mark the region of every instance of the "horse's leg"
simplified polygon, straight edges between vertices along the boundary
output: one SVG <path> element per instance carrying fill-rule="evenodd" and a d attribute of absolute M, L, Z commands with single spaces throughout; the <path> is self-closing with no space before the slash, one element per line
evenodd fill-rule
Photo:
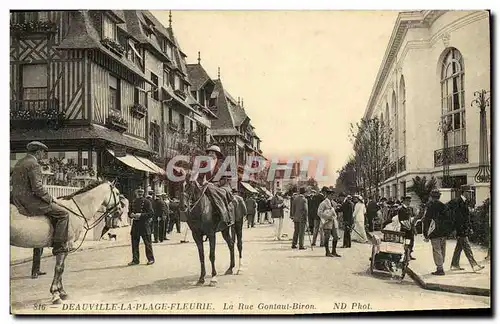
<path fill-rule="evenodd" d="M 218 283 L 217 276 L 217 272 L 215 266 L 215 253 L 216 237 L 216 233 L 210 233 L 212 234 L 208 235 L 209 241 L 210 251 L 209 258 L 211 263 L 212 269 L 212 277 L 210 281 L 210 286 L 214 286 Z"/>
<path fill-rule="evenodd" d="M 57 284 L 60 298 L 63 300 L 67 299 L 68 295 L 65 290 L 64 290 L 62 281 L 63 275 L 65 268 L 65 260 L 68 254 L 66 253 L 65 253 L 61 255 L 62 257 L 61 271 L 58 283 Z"/>
<path fill-rule="evenodd" d="M 61 299 L 59 289 L 59 284 L 60 278 L 62 274 L 63 265 L 65 254 L 60 254 L 56 255 L 56 261 L 53 280 L 50 288 L 50 292 L 52 295 L 52 303 L 55 304 L 59 304 L 61 303 Z"/>
<path fill-rule="evenodd" d="M 233 269 L 235 266 L 234 247 L 234 242 L 230 234 L 230 228 L 227 228 L 222 231 L 222 235 L 228 246 L 230 253 L 230 267 L 227 269 L 225 273 L 226 275 L 233 274 Z"/>
<path fill-rule="evenodd" d="M 237 244 L 239 255 L 239 262 L 237 274 L 241 274 L 243 271 L 242 252 L 243 246 L 242 237 L 243 221 L 239 222 L 241 223 L 236 223 L 235 225 L 237 240 Z"/>
<path fill-rule="evenodd" d="M 203 285 L 205 281 L 206 271 L 205 266 L 205 262 L 203 241 L 202 234 L 197 231 L 192 231 L 192 236 L 197 246 L 199 257 L 201 269 L 201 271 L 199 279 L 196 285 Z"/>

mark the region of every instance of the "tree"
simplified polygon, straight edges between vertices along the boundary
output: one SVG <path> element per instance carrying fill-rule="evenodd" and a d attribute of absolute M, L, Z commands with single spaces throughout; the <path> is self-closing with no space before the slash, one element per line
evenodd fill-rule
<path fill-rule="evenodd" d="M 319 189 L 318 183 L 317 183 L 316 179 L 311 177 L 312 178 L 309 178 L 306 182 L 306 186 L 308 186 L 312 189 L 318 191 Z"/>
<path fill-rule="evenodd" d="M 389 164 L 390 143 L 392 130 L 382 121 L 376 117 L 372 119 L 363 119 L 355 125 L 351 124 L 351 142 L 353 143 L 354 157 L 353 161 L 356 183 L 356 187 L 362 189 L 364 195 L 367 195 L 367 191 L 375 189 L 375 195 L 378 199 L 379 185 L 384 179 L 384 170 Z"/>
<path fill-rule="evenodd" d="M 412 179 L 413 183 L 410 187 L 406 188 L 408 192 L 413 192 L 418 196 L 421 201 L 421 204 L 426 204 L 429 198 L 431 191 L 437 187 L 437 180 L 433 177 L 427 181 L 426 176 L 422 177 L 416 176 L 416 177 Z"/>
<path fill-rule="evenodd" d="M 355 170 L 355 166 L 356 160 L 352 156 L 347 163 L 343 166 L 341 170 L 337 171 L 338 175 L 336 182 L 336 189 L 340 191 L 350 193 L 348 194 L 353 194 L 357 192 L 356 177 Z"/>

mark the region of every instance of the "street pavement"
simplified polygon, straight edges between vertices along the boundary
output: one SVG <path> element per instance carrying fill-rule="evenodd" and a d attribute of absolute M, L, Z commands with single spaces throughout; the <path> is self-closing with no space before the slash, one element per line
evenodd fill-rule
<path fill-rule="evenodd" d="M 49 273 L 34 280 L 29 278 L 31 262 L 11 266 L 11 309 L 13 313 L 59 314 L 90 313 L 124 314 L 128 313 L 175 314 L 213 314 L 258 313 L 275 314 L 418 310 L 429 309 L 490 308 L 490 298 L 424 290 L 407 277 L 402 283 L 385 276 L 371 276 L 368 271 L 371 245 L 353 243 L 352 249 L 338 249 L 343 258 L 325 258 L 324 249 L 319 247 L 305 250 L 291 250 L 291 241 L 277 241 L 273 240 L 274 224 L 259 224 L 252 228 L 244 228 L 243 258 L 244 262 L 243 272 L 238 275 L 223 275 L 229 264 L 229 252 L 220 234 L 217 235 L 216 266 L 219 275 L 216 287 L 209 286 L 210 276 L 210 263 L 208 259 L 208 242 L 204 243 L 207 274 L 205 286 L 194 286 L 199 276 L 200 268 L 196 246 L 188 234 L 189 244 L 179 244 L 185 234 L 171 234 L 171 240 L 153 245 L 156 262 L 152 267 L 145 265 L 144 247 L 140 243 L 141 265 L 129 267 L 127 263 L 131 260 L 130 246 L 119 246 L 111 248 L 87 250 L 70 255 L 67 259 L 63 282 L 70 298 L 61 305 L 51 305 L 49 291 L 55 259 L 51 257 L 42 260 L 42 269 Z M 284 231 L 291 239 L 293 231 L 292 223 L 286 215 Z M 238 254 L 236 250 L 236 272 L 238 264 Z M 307 234 L 305 245 L 309 246 Z M 418 249 L 415 257 L 419 258 Z"/>

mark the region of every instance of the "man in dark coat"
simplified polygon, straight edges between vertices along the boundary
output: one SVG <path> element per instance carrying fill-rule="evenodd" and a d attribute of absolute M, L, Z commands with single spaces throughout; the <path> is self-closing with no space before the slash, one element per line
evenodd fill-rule
<path fill-rule="evenodd" d="M 319 193 L 316 194 L 311 198 L 312 202 L 311 207 L 314 213 L 312 219 L 313 223 L 313 227 L 312 231 L 313 233 L 312 242 L 312 246 L 315 246 L 317 241 L 318 233 L 320 234 L 320 246 L 322 247 L 324 243 L 324 236 L 323 238 L 324 231 L 320 229 L 321 220 L 318 214 L 318 208 L 321 203 L 325 198 L 325 193 L 330 191 L 329 187 L 324 186 Z M 311 210 L 309 210 L 309 214 L 311 214 Z"/>
<path fill-rule="evenodd" d="M 30 142 L 27 146 L 27 155 L 16 163 L 11 174 L 12 184 L 12 199 L 21 214 L 29 216 L 46 215 L 53 222 L 55 222 L 54 229 L 52 247 L 53 245 L 52 253 L 55 255 L 68 252 L 67 242 L 68 238 L 68 228 L 69 216 L 68 211 L 55 203 L 52 197 L 43 186 L 42 181 L 42 170 L 39 161 L 48 150 L 47 146 L 40 142 Z"/>
<path fill-rule="evenodd" d="M 423 219 L 423 234 L 427 242 L 430 238 L 433 252 L 433 258 L 437 268 L 435 272 L 432 272 L 433 275 L 445 275 L 443 267 L 446 251 L 446 236 L 454 229 L 448 224 L 449 214 L 447 206 L 439 200 L 441 194 L 438 189 L 433 189 L 430 194 L 430 200 L 427 205 L 426 212 Z"/>
<path fill-rule="evenodd" d="M 253 196 L 254 195 L 249 195 L 246 201 L 245 202 L 247 209 L 247 228 L 254 227 L 255 216 L 257 208 L 257 204 Z"/>
<path fill-rule="evenodd" d="M 292 249 L 297 248 L 297 241 L 299 244 L 299 249 L 305 250 L 304 244 L 305 228 L 307 223 L 308 213 L 308 204 L 307 200 L 304 195 L 305 193 L 305 188 L 301 187 L 299 191 L 299 195 L 295 197 L 292 203 L 291 210 L 291 217 L 294 223 L 294 230 L 292 244 Z"/>
<path fill-rule="evenodd" d="M 168 216 L 168 207 L 165 202 L 162 198 L 163 193 L 157 192 L 155 199 L 152 204 L 154 212 L 154 224 L 153 228 L 154 230 L 153 235 L 154 239 L 154 243 L 162 242 L 166 238 L 165 233 L 165 221 Z"/>
<path fill-rule="evenodd" d="M 460 267 L 460 256 L 463 249 L 474 272 L 482 270 L 484 266 L 479 265 L 474 258 L 468 238 L 471 230 L 470 223 L 469 206 L 471 198 L 471 191 L 467 186 L 461 187 L 461 195 L 448 203 L 448 206 L 451 212 L 456 232 L 457 241 L 451 264 L 451 270 L 465 270 Z"/>
<path fill-rule="evenodd" d="M 405 238 L 410 240 L 409 246 L 410 252 L 410 259 L 415 260 L 411 253 L 413 252 L 414 244 L 414 229 L 412 217 L 413 215 L 412 209 L 410 208 L 411 196 L 405 196 L 402 200 L 401 206 L 398 211 L 398 218 L 401 225 L 401 231 L 405 233 Z"/>
<path fill-rule="evenodd" d="M 343 248 L 351 248 L 351 233 L 354 219 L 353 218 L 354 205 L 346 195 L 343 191 L 339 196 L 341 203 L 340 207 L 338 211 L 342 212 L 342 217 L 344 229 L 343 238 Z"/>
<path fill-rule="evenodd" d="M 147 265 L 152 265 L 155 261 L 153 253 L 151 238 L 151 228 L 150 224 L 154 213 L 151 203 L 148 199 L 144 197 L 144 190 L 139 188 L 136 192 L 136 198 L 131 205 L 130 216 L 133 220 L 131 231 L 132 255 L 133 259 L 128 265 L 138 265 L 140 261 L 139 248 L 140 238 L 142 237 L 145 247 L 146 256 L 148 260 Z"/>
<path fill-rule="evenodd" d="M 367 211 L 368 231 L 373 233 L 374 229 L 374 222 L 377 217 L 377 212 L 378 212 L 380 208 L 376 201 L 374 200 L 373 196 L 369 196 L 369 201 L 367 205 Z"/>

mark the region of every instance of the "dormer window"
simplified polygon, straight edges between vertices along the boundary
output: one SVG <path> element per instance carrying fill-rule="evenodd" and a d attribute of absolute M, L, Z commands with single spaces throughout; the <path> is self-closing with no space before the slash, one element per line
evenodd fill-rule
<path fill-rule="evenodd" d="M 103 17 L 103 39 L 108 38 L 114 40 L 118 39 L 117 38 L 117 28 L 116 23 L 113 22 L 109 16 L 105 15 Z"/>

